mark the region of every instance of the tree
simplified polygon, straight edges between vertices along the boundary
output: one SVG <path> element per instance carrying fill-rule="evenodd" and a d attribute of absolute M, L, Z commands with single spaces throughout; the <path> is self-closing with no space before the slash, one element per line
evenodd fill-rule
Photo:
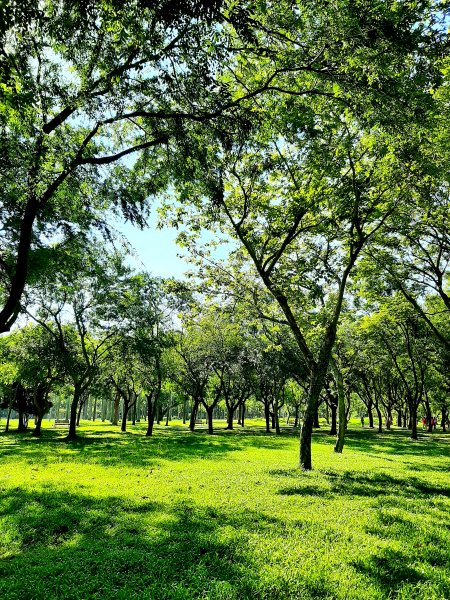
<path fill-rule="evenodd" d="M 124 266 L 122 255 L 115 253 L 109 255 L 103 246 L 80 249 L 75 241 L 73 249 L 73 261 L 59 271 L 59 276 L 51 281 L 48 278 L 35 288 L 29 299 L 33 306 L 37 306 L 36 311 L 27 310 L 29 316 L 43 328 L 53 340 L 59 353 L 65 375 L 73 386 L 73 397 L 71 405 L 68 439 L 74 439 L 76 435 L 77 412 L 95 377 L 99 375 L 99 368 L 110 360 L 110 352 L 119 342 L 123 334 L 129 327 L 130 305 L 126 287 L 131 285 L 132 278 L 128 268 Z"/>
<path fill-rule="evenodd" d="M 52 403 L 49 399 L 50 392 L 56 383 L 62 380 L 62 367 L 58 354 L 55 350 L 52 338 L 39 327 L 29 325 L 17 330 L 1 339 L 1 352 L 2 362 L 6 368 L 9 362 L 10 367 L 3 370 L 2 382 L 6 389 L 5 399 L 1 407 L 16 410 L 19 414 L 19 431 L 24 431 L 27 427 L 29 414 L 35 415 L 35 428 L 32 434 L 38 438 L 41 434 L 41 427 L 43 416 L 52 408 Z"/>
<path fill-rule="evenodd" d="M 2 288 L 2 307 L 0 311 L 0 331 L 7 331 L 16 319 L 25 285 L 38 269 L 35 263 L 43 247 L 69 229 L 86 229 L 101 224 L 106 208 L 119 207 L 128 219 L 144 224 L 146 211 L 144 205 L 148 197 L 167 185 L 167 171 L 161 166 L 168 143 L 188 144 L 184 123 L 219 118 L 223 111 L 236 105 L 221 89 L 215 93 L 214 73 L 218 71 L 218 60 L 228 53 L 219 41 L 221 29 L 216 25 L 225 18 L 221 1 L 188 0 L 179 4 L 169 0 L 157 3 L 86 0 L 80 3 L 68 0 L 12 3 L 9 10 L 2 8 L 0 35 L 3 42 L 0 64 L 0 167 L 3 225 L 0 269 Z M 234 20 L 233 14 L 227 14 L 230 28 Z M 135 162 L 124 161 L 127 156 Z"/>

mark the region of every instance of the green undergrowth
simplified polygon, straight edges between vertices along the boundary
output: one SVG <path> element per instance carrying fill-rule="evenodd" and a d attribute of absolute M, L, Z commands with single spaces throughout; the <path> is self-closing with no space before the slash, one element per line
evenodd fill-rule
<path fill-rule="evenodd" d="M 84 423 L 80 429 L 81 438 L 72 443 L 63 442 L 64 431 L 46 428 L 40 441 L 27 434 L 0 434 L 0 592 L 1 600 L 52 599 L 218 599 L 229 600 L 256 599 L 450 599 L 450 439 L 444 435 L 422 435 L 418 442 L 410 441 L 406 432 L 396 430 L 380 435 L 368 430 L 350 429 L 343 455 L 333 454 L 333 439 L 321 431 L 314 434 L 313 452 L 314 470 L 308 473 L 297 471 L 298 435 L 288 429 L 279 437 L 255 427 L 210 435 L 203 430 L 192 434 L 182 427 L 156 427 L 154 438 L 144 438 L 144 423 L 123 434 L 107 424 Z"/>

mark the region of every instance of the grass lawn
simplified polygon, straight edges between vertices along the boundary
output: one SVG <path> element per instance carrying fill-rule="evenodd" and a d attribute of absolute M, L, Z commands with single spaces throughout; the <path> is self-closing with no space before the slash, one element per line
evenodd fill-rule
<path fill-rule="evenodd" d="M 277 437 L 251 427 L 245 431 L 219 431 L 212 437 L 202 431 L 192 434 L 184 428 L 157 427 L 153 439 L 143 437 L 144 423 L 121 435 L 111 425 L 86 423 L 79 429 L 83 439 L 71 444 L 62 442 L 63 430 L 44 429 L 42 441 L 26 435 L 0 433 L 0 600 L 144 598 L 153 599 L 386 599 L 450 599 L 450 437 L 433 433 L 413 443 L 405 432 L 397 430 L 380 435 L 368 430 L 350 429 L 342 457 L 333 453 L 333 439 L 321 431 L 314 435 L 313 453 L 314 471 L 305 474 L 297 470 L 298 439 L 291 431 Z"/>

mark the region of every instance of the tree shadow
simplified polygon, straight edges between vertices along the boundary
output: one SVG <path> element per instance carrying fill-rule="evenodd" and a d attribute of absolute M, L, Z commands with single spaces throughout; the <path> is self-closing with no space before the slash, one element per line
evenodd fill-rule
<path fill-rule="evenodd" d="M 441 486 L 430 484 L 414 476 L 397 477 L 383 473 L 364 473 L 349 471 L 338 473 L 327 471 L 322 471 L 323 478 L 320 483 L 311 485 L 308 478 L 298 478 L 295 485 L 283 487 L 278 490 L 278 494 L 285 495 L 306 495 L 331 497 L 336 496 L 347 496 L 380 497 L 394 495 L 398 498 L 404 497 L 409 498 L 423 499 L 431 496 L 450 497 L 450 486 Z M 294 471 L 288 468 L 284 473 L 285 477 L 294 477 Z M 269 473 L 278 477 L 284 474 L 282 470 L 276 470 Z"/>
<path fill-rule="evenodd" d="M 238 599 L 252 598 L 259 585 L 259 574 L 242 536 L 229 535 L 230 516 L 220 510 L 183 501 L 168 506 L 144 499 L 131 502 L 115 496 L 100 499 L 53 489 L 41 489 L 32 494 L 17 488 L 0 495 L 0 515 L 10 551 L 0 563 L 0 597 L 10 600 L 24 600 L 30 598 L 195 598 L 206 597 Z M 264 514 L 246 510 L 232 516 L 233 526 L 242 532 L 274 526 L 274 521 Z"/>
<path fill-rule="evenodd" d="M 220 430 L 211 436 L 205 431 L 191 431 L 184 429 L 159 428 L 151 438 L 141 434 L 142 427 L 138 434 L 132 431 L 124 433 L 108 430 L 101 432 L 97 429 L 84 429 L 83 435 L 70 442 L 66 441 L 61 433 L 47 430 L 41 438 L 35 438 L 30 435 L 0 432 L 0 455 L 24 458 L 33 462 L 58 462 L 63 455 L 65 461 L 78 460 L 85 462 L 100 463 L 105 466 L 124 465 L 150 467 L 157 465 L 160 461 L 201 460 L 207 457 L 212 457 L 216 460 L 225 460 L 229 453 L 242 451 L 250 447 L 261 449 L 274 449 L 283 447 L 285 443 L 285 435 L 266 434 L 259 429 L 228 431 Z"/>

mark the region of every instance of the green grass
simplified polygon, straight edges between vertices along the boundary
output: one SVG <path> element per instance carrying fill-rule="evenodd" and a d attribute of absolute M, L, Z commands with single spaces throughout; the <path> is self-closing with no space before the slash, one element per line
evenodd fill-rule
<path fill-rule="evenodd" d="M 370 430 L 351 429 L 343 456 L 333 454 L 333 440 L 323 432 L 314 434 L 314 471 L 305 474 L 296 470 L 298 439 L 291 431 L 277 437 L 253 428 L 209 436 L 203 431 L 191 434 L 184 428 L 157 427 L 153 439 L 143 437 L 144 423 L 122 435 L 109 425 L 86 423 L 79 429 L 84 438 L 70 445 L 61 440 L 65 431 L 45 429 L 42 441 L 28 435 L 0 434 L 0 592 L 1 600 L 142 598 L 155 599 L 380 599 L 450 599 L 450 439 L 443 435 L 422 435 L 418 442 L 409 441 L 407 434 L 398 430 L 379 435 Z"/>

